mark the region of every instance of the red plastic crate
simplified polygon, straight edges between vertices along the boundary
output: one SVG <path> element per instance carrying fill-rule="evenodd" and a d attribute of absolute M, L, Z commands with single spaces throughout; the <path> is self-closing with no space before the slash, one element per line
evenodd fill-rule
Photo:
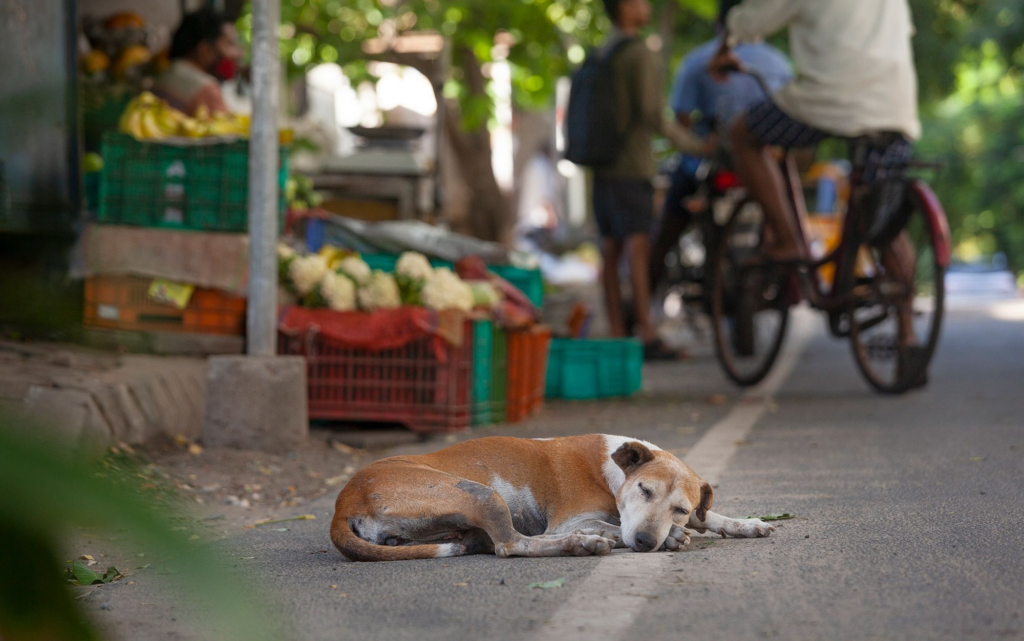
<path fill-rule="evenodd" d="M 514 331 L 508 332 L 508 369 L 507 404 L 507 420 L 512 423 L 522 421 L 540 408 L 544 399 L 546 371 L 551 338 L 551 330 L 545 326 L 537 326 L 528 330 Z"/>
<path fill-rule="evenodd" d="M 468 429 L 471 421 L 470 389 L 471 385 L 473 344 L 472 322 L 466 322 L 462 346 L 456 347 L 438 338 L 418 339 L 400 348 L 375 351 L 349 348 L 332 342 L 317 334 L 294 336 L 280 335 L 279 352 L 286 355 L 301 355 L 307 359 L 308 407 L 310 418 L 325 420 L 383 422 L 400 423 L 414 431 L 423 433 L 454 432 Z"/>
<path fill-rule="evenodd" d="M 151 300 L 148 293 L 152 279 L 130 276 L 96 276 L 85 279 L 83 323 L 89 327 L 137 331 L 182 332 L 227 335 L 244 335 L 246 326 L 246 299 L 212 289 L 196 288 L 184 310 Z"/>

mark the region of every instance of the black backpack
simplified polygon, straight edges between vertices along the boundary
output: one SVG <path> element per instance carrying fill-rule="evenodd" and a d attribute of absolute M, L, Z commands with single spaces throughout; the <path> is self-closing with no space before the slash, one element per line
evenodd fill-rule
<path fill-rule="evenodd" d="M 616 54 L 634 39 L 623 38 L 607 46 L 591 50 L 583 64 L 571 77 L 571 88 L 566 119 L 566 159 L 576 164 L 596 168 L 607 166 L 615 162 L 621 151 L 623 137 L 618 129 L 618 111 L 613 64 Z"/>

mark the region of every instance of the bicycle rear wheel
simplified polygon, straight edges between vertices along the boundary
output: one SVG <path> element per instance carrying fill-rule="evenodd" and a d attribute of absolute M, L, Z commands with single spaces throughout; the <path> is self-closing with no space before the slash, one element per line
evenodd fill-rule
<path fill-rule="evenodd" d="M 945 270 L 935 243 L 941 236 L 917 194 L 908 188 L 905 201 L 907 223 L 899 234 L 884 243 L 861 246 L 854 300 L 848 312 L 851 344 L 858 368 L 871 386 L 881 393 L 900 394 L 927 383 L 927 370 L 939 340 L 944 312 L 944 282 Z"/>
<path fill-rule="evenodd" d="M 726 226 L 720 231 L 710 262 L 710 309 L 717 356 L 727 376 L 740 386 L 754 386 L 767 376 L 779 354 L 785 337 L 789 315 L 788 290 L 789 274 L 764 265 L 750 265 L 751 260 L 760 256 L 764 241 L 765 221 L 760 207 L 752 201 L 744 201 L 738 205 Z"/>

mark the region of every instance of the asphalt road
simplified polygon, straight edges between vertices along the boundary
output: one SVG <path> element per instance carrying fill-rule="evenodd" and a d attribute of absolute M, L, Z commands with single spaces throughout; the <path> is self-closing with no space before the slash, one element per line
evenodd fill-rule
<path fill-rule="evenodd" d="M 858 377 L 847 345 L 824 336 L 818 321 L 790 374 L 770 397 L 744 398 L 725 382 L 708 354 L 698 354 L 690 363 L 647 368 L 647 393 L 630 401 L 553 405 L 526 426 L 497 431 L 534 437 L 589 432 L 620 433 L 650 440 L 685 457 L 709 452 L 707 444 L 748 405 L 762 407 L 745 436 L 730 445 L 718 472 L 715 510 L 730 516 L 795 513 L 770 539 L 740 540 L 695 536 L 689 550 L 673 554 L 616 554 L 607 558 L 509 559 L 482 556 L 414 562 L 358 564 L 346 562 L 331 546 L 327 533 L 333 500 L 322 500 L 301 510 L 318 514 L 317 521 L 290 523 L 287 531 L 252 530 L 228 543 L 243 576 L 267 595 L 264 609 L 287 639 L 419 640 L 440 639 L 676 639 L 687 635 L 707 639 L 1024 639 L 1024 386 L 1024 302 L 996 306 L 977 304 L 951 312 L 928 389 L 898 399 L 875 396 Z M 83 600 L 104 628 L 120 639 L 205 638 L 188 607 L 168 603 L 163 589 L 141 575 L 134 585 L 111 585 L 102 598 Z M 563 578 L 563 588 L 531 590 L 529 583 Z"/>

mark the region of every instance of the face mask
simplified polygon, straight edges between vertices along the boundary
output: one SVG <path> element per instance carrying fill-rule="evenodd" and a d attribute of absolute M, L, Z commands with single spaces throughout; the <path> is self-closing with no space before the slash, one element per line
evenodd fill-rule
<path fill-rule="evenodd" d="M 222 57 L 214 67 L 213 75 L 223 82 L 233 79 L 236 75 L 238 70 L 237 63 L 230 58 Z"/>

